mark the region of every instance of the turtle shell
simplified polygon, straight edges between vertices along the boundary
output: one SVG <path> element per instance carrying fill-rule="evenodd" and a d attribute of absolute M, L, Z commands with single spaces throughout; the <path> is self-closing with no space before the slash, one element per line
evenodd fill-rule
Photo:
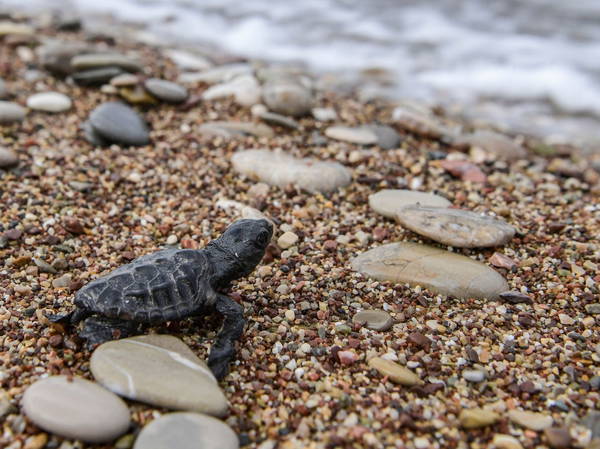
<path fill-rule="evenodd" d="M 210 285 L 211 268 L 205 250 L 166 249 L 139 258 L 86 285 L 78 291 L 75 297 L 75 306 L 107 317 L 148 323 L 154 323 L 181 319 L 199 313 L 203 306 L 214 303 L 217 295 Z"/>

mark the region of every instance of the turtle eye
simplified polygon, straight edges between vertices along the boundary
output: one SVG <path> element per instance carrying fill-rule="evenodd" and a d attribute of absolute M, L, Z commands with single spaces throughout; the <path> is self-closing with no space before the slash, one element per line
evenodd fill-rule
<path fill-rule="evenodd" d="M 262 248 L 267 246 L 268 242 L 269 236 L 268 232 L 264 231 L 261 231 L 258 235 L 255 241 L 256 246 L 260 247 Z"/>

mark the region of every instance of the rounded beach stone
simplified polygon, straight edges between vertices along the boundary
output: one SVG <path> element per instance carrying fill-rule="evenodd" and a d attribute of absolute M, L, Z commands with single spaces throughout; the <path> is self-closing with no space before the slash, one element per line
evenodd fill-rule
<path fill-rule="evenodd" d="M 89 117 L 89 121 L 94 130 L 102 137 L 108 141 L 112 142 L 138 146 L 149 144 L 149 132 L 145 123 L 139 115 L 130 107 L 120 102 L 108 102 L 99 106 L 92 111 Z"/>
<path fill-rule="evenodd" d="M 384 331 L 389 330 L 392 326 L 394 321 L 390 314 L 382 310 L 363 310 L 354 315 L 353 322 L 362 324 L 366 326 L 367 328 L 378 331 Z"/>
<path fill-rule="evenodd" d="M 43 93 L 38 93 L 31 96 L 27 99 L 27 107 L 34 110 L 49 112 L 61 112 L 70 109 L 72 105 L 71 99 L 66 95 L 56 92 L 41 92 Z"/>
<path fill-rule="evenodd" d="M 137 438 L 133 449 L 239 449 L 239 440 L 233 430 L 224 423 L 214 418 L 200 414 L 185 412 L 165 414 L 144 427 Z"/>
<path fill-rule="evenodd" d="M 508 416 L 510 421 L 523 427 L 529 429 L 536 431 L 540 431 L 552 426 L 553 422 L 552 416 L 534 412 L 513 409 L 508 412 Z"/>
<path fill-rule="evenodd" d="M 15 122 L 19 122 L 23 120 L 26 114 L 26 110 L 18 104 L 12 102 L 4 101 L 0 101 L 0 124 L 7 124 Z"/>
<path fill-rule="evenodd" d="M 479 408 L 474 408 L 472 409 L 466 409 L 462 410 L 459 416 L 459 420 L 462 426 L 467 429 L 479 428 L 494 424 L 499 418 L 498 414 L 490 410 Z"/>
<path fill-rule="evenodd" d="M 228 403 L 212 373 L 205 363 L 198 358 L 185 343 L 175 337 L 167 335 L 146 335 L 103 343 L 92 354 L 90 368 L 96 380 L 110 390 L 122 396 L 157 406 L 173 409 L 193 411 L 222 417 L 227 411 Z"/>
<path fill-rule="evenodd" d="M 86 54 L 74 56 L 71 60 L 71 66 L 77 70 L 85 70 L 106 67 L 117 67 L 130 72 L 137 72 L 142 70 L 141 64 L 135 59 L 122 54 L 112 53 L 93 53 L 89 54 Z"/>
<path fill-rule="evenodd" d="M 408 386 L 413 386 L 422 383 L 421 379 L 414 373 L 408 369 L 392 361 L 377 357 L 375 357 L 369 360 L 368 364 L 370 367 L 375 369 L 383 375 L 388 377 L 392 381 L 401 385 Z"/>
<path fill-rule="evenodd" d="M 411 230 L 438 242 L 456 247 L 472 248 L 479 247 L 490 247 L 502 245 L 511 240 L 515 233 L 515 229 L 504 221 L 477 213 L 458 209 L 418 206 L 406 206 L 399 210 L 396 217 L 399 223 Z"/>
<path fill-rule="evenodd" d="M 375 132 L 367 127 L 358 127 L 332 126 L 325 129 L 325 135 L 330 138 L 337 140 L 363 145 L 371 145 L 377 143 L 378 140 Z"/>
<path fill-rule="evenodd" d="M 130 421 L 129 411 L 124 401 L 109 391 L 94 383 L 83 378 L 63 376 L 53 376 L 38 381 L 28 388 L 24 394 L 22 403 L 24 411 L 31 421 L 46 431 L 68 438 L 77 439 L 92 443 L 102 443 L 111 441 L 126 432 L 129 427 Z"/>
<path fill-rule="evenodd" d="M 311 109 L 313 100 L 310 90 L 298 83 L 291 80 L 276 80 L 278 81 L 268 82 L 264 85 L 262 93 L 264 102 L 272 112 L 295 117 L 300 117 L 308 114 Z"/>
<path fill-rule="evenodd" d="M 502 134 L 488 130 L 478 130 L 470 134 L 458 137 L 455 142 L 458 144 L 466 144 L 472 147 L 477 147 L 501 159 L 513 160 L 523 158 L 528 154 L 522 146 L 517 144 L 510 138 Z"/>
<path fill-rule="evenodd" d="M 148 92 L 160 100 L 171 103 L 180 103 L 185 101 L 188 97 L 188 92 L 186 88 L 176 83 L 165 80 L 155 78 L 151 78 L 145 81 L 144 85 Z"/>
<path fill-rule="evenodd" d="M 18 157 L 15 152 L 5 147 L 0 147 L 0 168 L 7 168 L 12 167 L 18 164 Z"/>
<path fill-rule="evenodd" d="M 281 152 L 257 149 L 237 152 L 232 157 L 232 163 L 235 170 L 253 179 L 262 181 L 268 184 L 283 187 L 293 184 L 309 192 L 328 192 L 349 184 L 351 180 L 351 172 L 344 166 L 336 162 L 325 162 L 313 159 L 300 159 Z"/>
<path fill-rule="evenodd" d="M 403 207 L 411 205 L 418 205 L 436 207 L 447 207 L 451 205 L 450 201 L 443 197 L 431 193 L 416 191 L 397 189 L 385 189 L 369 196 L 369 203 L 370 207 L 380 214 L 390 218 L 395 218 L 398 211 Z"/>
<path fill-rule="evenodd" d="M 274 135 L 272 128 L 266 125 L 252 122 L 233 122 L 218 121 L 205 123 L 199 126 L 198 130 L 202 135 L 211 137 L 216 136 L 231 138 L 231 137 L 251 135 L 257 137 L 273 137 Z"/>
<path fill-rule="evenodd" d="M 381 246 L 370 250 L 353 259 L 351 263 L 354 270 L 377 280 L 423 286 L 435 292 L 460 298 L 478 298 L 497 299 L 500 293 L 507 291 L 508 283 L 500 274 L 489 267 L 468 257 L 460 255 L 429 246 L 412 243 L 399 242 Z"/>

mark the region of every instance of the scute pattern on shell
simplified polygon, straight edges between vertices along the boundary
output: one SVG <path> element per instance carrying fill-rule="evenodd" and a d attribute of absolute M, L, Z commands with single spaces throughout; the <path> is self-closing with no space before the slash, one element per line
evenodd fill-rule
<path fill-rule="evenodd" d="M 75 298 L 75 306 L 109 317 L 150 323 L 181 319 L 196 313 L 200 308 L 213 302 L 216 295 L 209 283 L 211 271 L 205 251 L 178 249 L 167 249 L 141 257 L 88 284 L 78 291 Z"/>

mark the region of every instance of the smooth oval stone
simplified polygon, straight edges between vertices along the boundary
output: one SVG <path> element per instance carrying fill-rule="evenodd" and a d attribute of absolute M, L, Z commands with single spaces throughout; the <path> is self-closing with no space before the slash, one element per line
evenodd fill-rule
<path fill-rule="evenodd" d="M 456 209 L 419 206 L 406 206 L 399 210 L 396 217 L 399 223 L 411 230 L 419 234 L 441 243 L 452 246 L 468 248 L 497 246 L 505 244 L 512 239 L 515 233 L 515 229 L 504 221 L 492 217 L 484 216 L 474 212 Z"/>
<path fill-rule="evenodd" d="M 263 87 L 262 95 L 264 102 L 272 112 L 295 117 L 300 117 L 309 113 L 311 109 L 313 101 L 311 91 L 297 82 L 287 81 L 282 81 L 268 82 Z"/>
<path fill-rule="evenodd" d="M 233 167 L 236 171 L 256 180 L 262 181 L 268 184 L 283 187 L 293 184 L 309 192 L 328 192 L 349 184 L 351 180 L 351 172 L 344 166 L 336 162 L 324 162 L 314 159 L 300 159 L 284 153 L 258 149 L 238 152 L 232 156 Z"/>
<path fill-rule="evenodd" d="M 5 147 L 0 147 L 0 168 L 7 168 L 12 167 L 17 165 L 19 161 L 17 154 L 13 151 Z"/>
<path fill-rule="evenodd" d="M 95 86 L 104 84 L 108 82 L 113 78 L 123 73 L 121 69 L 117 67 L 106 67 L 104 68 L 90 69 L 73 73 L 72 78 L 78 84 L 84 86 Z"/>
<path fill-rule="evenodd" d="M 28 25 L 21 23 L 6 21 L 0 21 L 0 36 L 13 35 L 33 35 L 35 31 L 34 28 Z"/>
<path fill-rule="evenodd" d="M 418 205 L 436 207 L 447 207 L 451 205 L 450 201 L 440 196 L 431 193 L 416 191 L 396 189 L 385 189 L 369 196 L 369 203 L 370 207 L 380 214 L 390 218 L 395 218 L 398 211 L 403 207 L 411 205 Z"/>
<path fill-rule="evenodd" d="M 213 84 L 230 80 L 238 76 L 252 73 L 253 71 L 252 67 L 246 63 L 235 63 L 233 64 L 228 64 L 215 67 L 209 69 L 198 73 L 183 73 L 179 78 L 180 82 L 194 83 L 199 82 L 204 82 L 209 84 Z"/>
<path fill-rule="evenodd" d="M 143 120 L 133 109 L 122 103 L 118 102 L 108 102 L 99 106 L 92 111 L 89 117 L 89 121 L 94 130 L 105 139 L 112 142 L 138 146 L 148 144 L 150 140 L 148 128 Z"/>
<path fill-rule="evenodd" d="M 394 321 L 390 314 L 382 310 L 365 310 L 361 311 L 354 315 L 353 322 L 363 324 L 368 328 L 374 330 L 380 331 L 384 331 L 389 330 L 392 326 Z"/>
<path fill-rule="evenodd" d="M 31 109 L 48 112 L 61 112 L 70 109 L 72 105 L 71 99 L 66 95 L 56 92 L 43 92 L 30 96 L 27 100 L 27 106 Z"/>
<path fill-rule="evenodd" d="M 7 124 L 15 122 L 19 122 L 23 120 L 26 114 L 26 110 L 21 106 L 15 103 L 6 101 L 0 101 L 0 124 Z"/>
<path fill-rule="evenodd" d="M 399 242 L 381 246 L 368 251 L 353 259 L 351 263 L 354 270 L 380 281 L 389 281 L 423 286 L 441 294 L 454 296 L 460 298 L 480 298 L 497 299 L 500 293 L 507 291 L 508 283 L 500 274 L 487 266 L 470 258 L 429 246 L 412 243 Z"/>
<path fill-rule="evenodd" d="M 402 141 L 400 134 L 396 130 L 389 126 L 383 125 L 371 125 L 367 127 L 376 135 L 377 139 L 377 144 L 380 148 L 388 150 L 398 147 Z"/>
<path fill-rule="evenodd" d="M 527 154 L 524 148 L 505 135 L 489 130 L 478 130 L 470 134 L 458 137 L 455 141 L 458 144 L 466 144 L 471 146 L 480 148 L 486 152 L 496 156 L 501 159 L 512 160 L 524 158 Z"/>
<path fill-rule="evenodd" d="M 270 137 L 274 136 L 273 130 L 267 125 L 250 122 L 226 122 L 218 121 L 201 124 L 198 129 L 201 134 L 207 136 L 215 136 L 230 137 L 241 136 Z"/>
<path fill-rule="evenodd" d="M 266 122 L 285 127 L 292 129 L 299 129 L 300 125 L 297 121 L 288 117 L 278 114 L 266 111 L 262 111 L 257 114 L 258 117 Z"/>
<path fill-rule="evenodd" d="M 355 128 L 343 126 L 333 126 L 328 128 L 324 131 L 326 136 L 333 139 L 362 145 L 371 145 L 377 143 L 377 136 L 372 130 L 366 127 L 355 127 Z"/>
<path fill-rule="evenodd" d="M 224 423 L 212 417 L 194 413 L 179 412 L 167 414 L 153 421 L 142 429 L 136 441 L 133 449 L 239 449 L 238 437 L 231 428 Z"/>
<path fill-rule="evenodd" d="M 77 55 L 91 50 L 86 44 L 79 42 L 52 40 L 40 46 L 36 50 L 37 56 L 43 68 L 58 76 L 65 76 L 70 74 L 73 70 L 71 63 L 72 58 Z"/>
<path fill-rule="evenodd" d="M 377 357 L 370 359 L 368 363 L 370 367 L 375 369 L 383 375 L 387 377 L 394 382 L 406 386 L 413 386 L 422 383 L 421 379 L 414 373 L 408 369 L 392 361 Z"/>
<path fill-rule="evenodd" d="M 178 84 L 165 80 L 154 78 L 149 78 L 144 84 L 145 88 L 154 96 L 160 100 L 171 103 L 180 103 L 185 101 L 188 97 L 188 92 L 186 88 Z"/>
<path fill-rule="evenodd" d="M 257 80 L 253 75 L 247 74 L 238 76 L 227 82 L 211 86 L 202 93 L 203 100 L 212 100 L 233 97 L 238 104 L 245 106 L 251 106 L 260 102 L 261 94 L 261 90 Z"/>
<path fill-rule="evenodd" d="M 111 441 L 127 431 L 130 423 L 130 416 L 128 408 L 122 399 L 98 385 L 83 378 L 62 376 L 53 376 L 38 381 L 28 388 L 24 394 L 22 403 L 24 411 L 31 421 L 46 431 L 68 438 L 77 439 L 92 443 L 102 443 Z"/>
<path fill-rule="evenodd" d="M 135 59 L 122 54 L 110 53 L 93 53 L 74 56 L 71 60 L 71 66 L 77 70 L 85 70 L 106 67 L 117 67 L 130 72 L 137 72 L 142 70 L 141 64 Z"/>
<path fill-rule="evenodd" d="M 534 412 L 513 409 L 508 412 L 508 416 L 510 421 L 525 428 L 537 431 L 543 430 L 552 426 L 553 422 L 552 416 Z"/>
<path fill-rule="evenodd" d="M 205 363 L 198 358 L 185 343 L 175 337 L 167 335 L 146 335 L 103 343 L 92 354 L 90 369 L 97 381 L 110 390 L 122 396 L 157 406 L 173 409 L 193 411 L 222 417 L 227 411 L 228 403 L 212 373 Z"/>
<path fill-rule="evenodd" d="M 467 429 L 471 429 L 483 427 L 494 424 L 500 417 L 494 412 L 490 410 L 479 408 L 474 408 L 472 409 L 463 409 L 459 416 L 459 420 L 462 426 Z"/>

